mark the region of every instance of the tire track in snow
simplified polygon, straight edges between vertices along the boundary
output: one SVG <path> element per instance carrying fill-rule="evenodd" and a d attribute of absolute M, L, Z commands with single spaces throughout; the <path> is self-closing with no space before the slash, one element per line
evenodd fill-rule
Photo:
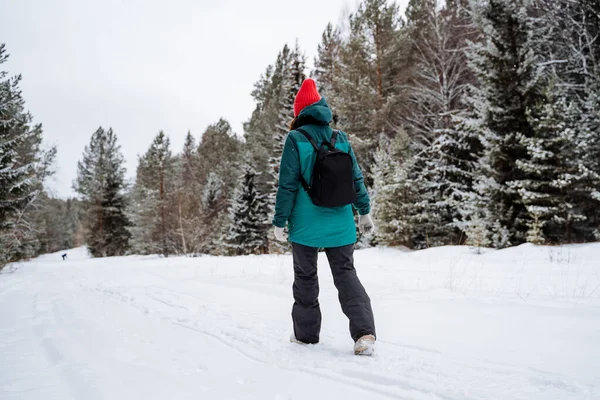
<path fill-rule="evenodd" d="M 73 399 L 98 399 L 97 394 L 90 388 L 81 375 L 79 370 L 76 366 L 66 362 L 64 345 L 69 340 L 58 340 L 59 337 L 64 336 L 65 332 L 63 325 L 56 313 L 56 299 L 46 298 L 43 302 L 40 298 L 40 293 L 36 292 L 32 304 L 32 310 L 34 317 L 34 322 L 32 328 L 35 337 L 37 337 L 42 351 L 49 363 L 50 368 L 54 369 L 57 376 L 68 389 L 71 394 Z M 48 297 L 47 287 L 46 290 L 45 296 Z"/>

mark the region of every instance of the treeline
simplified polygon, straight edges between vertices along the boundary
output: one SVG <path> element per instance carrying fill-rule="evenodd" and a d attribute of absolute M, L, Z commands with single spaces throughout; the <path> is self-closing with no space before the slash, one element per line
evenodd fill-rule
<path fill-rule="evenodd" d="M 155 137 L 149 148 L 138 160 L 135 183 L 129 188 L 125 183 L 124 161 L 113 130 L 100 128 L 95 132 L 78 167 L 78 177 L 73 188 L 80 194 L 85 209 L 86 242 L 93 256 L 104 256 L 128 254 L 186 254 L 239 255 L 286 251 L 286 246 L 276 243 L 270 236 L 270 222 L 274 208 L 279 163 L 288 126 L 293 117 L 293 100 L 305 76 L 305 58 L 297 46 L 292 49 L 285 45 L 273 65 L 269 66 L 257 84 L 253 95 L 257 105 L 250 119 L 244 126 L 244 137 L 236 135 L 227 121 L 223 119 L 208 127 L 201 135 L 198 144 L 190 132 L 186 135 L 184 147 L 176 154 L 171 147 L 169 137 L 161 130 Z"/>
<path fill-rule="evenodd" d="M 241 135 L 235 135 L 226 120 L 220 120 L 201 134 L 199 144 L 189 132 L 183 149 L 173 151 L 166 133 L 159 132 L 145 154 L 139 157 L 135 183 L 128 188 L 124 179 L 123 159 L 113 131 L 100 128 L 93 136 L 81 162 L 75 188 L 80 195 L 85 240 L 95 256 L 133 253 L 192 254 L 257 254 L 287 250 L 270 238 L 270 219 L 272 215 L 282 146 L 293 116 L 293 99 L 304 77 L 311 75 L 335 112 L 334 127 L 348 132 L 373 196 L 373 213 L 378 229 L 374 237 L 360 239 L 363 245 L 403 245 L 414 248 L 454 244 L 503 247 L 529 242 L 550 244 L 593 241 L 600 239 L 600 3 L 593 0 L 446 0 L 443 5 L 434 0 L 411 0 L 403 17 L 397 4 L 384 0 L 364 0 L 340 27 L 329 24 L 324 30 L 312 71 L 308 73 L 301 48 L 285 46 L 257 82 L 252 93 L 256 106 Z"/>
<path fill-rule="evenodd" d="M 434 0 L 411 0 L 403 18 L 397 5 L 384 0 L 365 0 L 341 27 L 326 26 L 311 75 L 334 110 L 336 127 L 348 131 L 374 197 L 374 215 L 378 228 L 375 238 L 362 238 L 364 245 L 403 245 L 414 248 L 453 244 L 502 247 L 524 243 L 563 243 L 593 241 L 600 237 L 600 5 L 597 1 L 547 0 L 449 0 L 442 6 Z M 293 99 L 307 72 L 302 52 L 297 45 L 292 49 L 286 45 L 254 86 L 255 109 L 244 127 L 243 139 L 234 135 L 225 120 L 207 129 L 197 147 L 189 133 L 182 153 L 173 157 L 167 137 L 160 132 L 146 154 L 140 158 L 128 215 L 131 250 L 135 252 L 241 254 L 285 251 L 269 237 L 281 148 L 293 115 Z"/>
<path fill-rule="evenodd" d="M 397 87 L 409 90 L 406 94 L 378 92 L 382 105 L 401 103 L 392 110 L 402 110 L 401 115 L 387 117 L 381 130 L 371 170 L 374 183 L 376 219 L 379 223 L 378 243 L 420 247 L 464 243 L 501 248 L 522 243 L 567 243 L 599 240 L 600 233 L 600 2 L 587 0 L 487 0 L 469 2 L 469 8 L 460 1 L 448 1 L 439 12 L 434 1 L 412 1 L 407 12 L 407 23 L 399 30 L 405 32 L 412 76 L 397 86 L 383 74 L 380 87 Z M 387 8 L 381 4 L 373 9 L 374 14 Z M 383 47 L 379 52 L 384 60 L 389 51 Z M 386 43 L 375 36 L 370 43 Z"/>

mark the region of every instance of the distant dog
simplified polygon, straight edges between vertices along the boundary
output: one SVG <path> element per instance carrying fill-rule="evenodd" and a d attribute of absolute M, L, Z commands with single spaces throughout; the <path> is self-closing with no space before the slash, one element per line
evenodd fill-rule
<path fill-rule="evenodd" d="M 62 255 L 62 257 L 63 261 L 67 259 L 67 253 L 66 253 Z"/>

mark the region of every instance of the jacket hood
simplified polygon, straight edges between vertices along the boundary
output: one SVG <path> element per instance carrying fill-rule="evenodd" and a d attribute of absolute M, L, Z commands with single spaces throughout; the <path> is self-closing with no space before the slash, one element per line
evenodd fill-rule
<path fill-rule="evenodd" d="M 323 97 L 319 101 L 304 108 L 300 113 L 297 120 L 301 121 L 304 119 L 313 119 L 324 125 L 329 124 L 332 120 L 333 114 L 325 98 Z"/>

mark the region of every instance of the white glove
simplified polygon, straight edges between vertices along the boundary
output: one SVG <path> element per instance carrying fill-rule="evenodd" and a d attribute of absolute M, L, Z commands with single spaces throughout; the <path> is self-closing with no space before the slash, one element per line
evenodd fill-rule
<path fill-rule="evenodd" d="M 288 236 L 288 235 L 285 231 L 284 233 L 284 228 L 280 227 L 275 227 L 274 230 L 274 234 L 277 241 L 283 242 L 287 242 Z"/>
<path fill-rule="evenodd" d="M 362 234 L 369 234 L 373 232 L 375 228 L 373 221 L 369 213 L 365 215 L 359 215 L 358 224 L 359 232 Z"/>

